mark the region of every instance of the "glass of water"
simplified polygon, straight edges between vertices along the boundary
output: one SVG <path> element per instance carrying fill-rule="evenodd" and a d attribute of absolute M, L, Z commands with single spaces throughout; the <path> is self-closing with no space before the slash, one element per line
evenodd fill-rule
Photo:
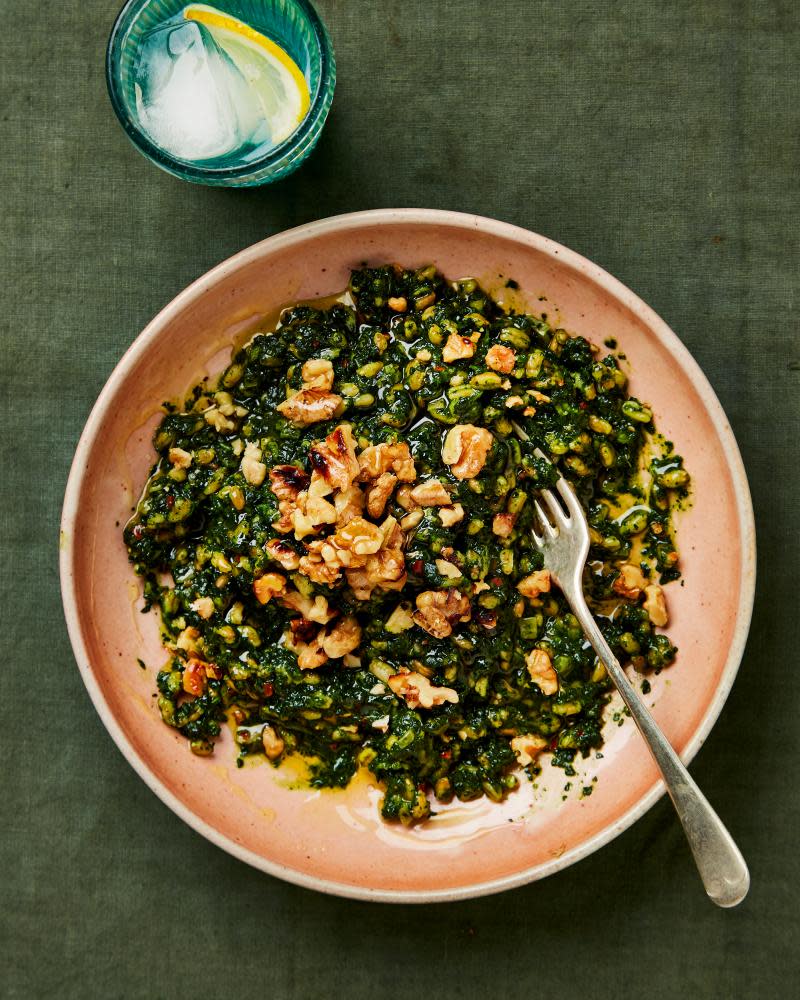
<path fill-rule="evenodd" d="M 254 186 L 277 180 L 300 166 L 316 144 L 331 105 L 335 83 L 335 63 L 330 37 L 309 0 L 214 0 L 213 5 L 174 0 L 129 0 L 113 26 L 107 53 L 107 81 L 113 107 L 130 140 L 151 161 L 173 175 L 197 183 L 226 186 Z"/>

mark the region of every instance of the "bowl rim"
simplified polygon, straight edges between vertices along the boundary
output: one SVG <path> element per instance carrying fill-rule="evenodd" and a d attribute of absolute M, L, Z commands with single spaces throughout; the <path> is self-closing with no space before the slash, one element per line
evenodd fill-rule
<path fill-rule="evenodd" d="M 328 92 L 332 96 L 336 81 L 335 57 L 332 43 L 324 23 L 311 0 L 291 0 L 306 16 L 311 27 L 320 55 L 320 72 L 317 90 L 305 116 L 295 130 L 280 143 L 252 161 L 232 167 L 207 167 L 177 158 L 154 143 L 128 112 L 116 71 L 121 55 L 124 38 L 135 17 L 134 8 L 140 7 L 149 0 L 126 0 L 113 23 L 106 48 L 105 63 L 106 84 L 113 110 L 127 136 L 138 150 L 167 172 L 182 179 L 223 181 L 246 179 L 265 170 L 283 165 L 299 149 L 303 148 L 319 121 L 327 116 Z"/>
<path fill-rule="evenodd" d="M 109 377 L 91 411 L 77 446 L 66 487 L 61 521 L 59 561 L 63 607 L 73 651 L 86 688 L 101 719 L 120 751 L 152 791 L 180 818 L 209 841 L 240 860 L 264 872 L 303 887 L 347 898 L 394 903 L 444 902 L 484 896 L 527 884 L 566 868 L 602 847 L 646 813 L 665 792 L 663 781 L 657 779 L 639 801 L 614 822 L 559 857 L 496 879 L 434 891 L 377 889 L 319 878 L 271 861 L 241 846 L 202 820 L 161 783 L 135 751 L 110 710 L 91 667 L 78 616 L 74 576 L 72 572 L 74 528 L 89 457 L 109 403 L 131 369 L 174 318 L 228 274 L 262 257 L 266 250 L 290 247 L 333 231 L 345 231 L 366 227 L 416 224 L 485 231 L 499 238 L 524 244 L 579 270 L 631 310 L 674 353 L 709 413 L 732 476 L 742 548 L 736 622 L 726 662 L 715 696 L 680 758 L 688 765 L 703 745 L 728 696 L 742 658 L 752 615 L 755 587 L 756 557 L 754 515 L 748 483 L 739 449 L 722 405 L 699 365 L 669 326 L 631 290 L 590 260 L 548 238 L 509 223 L 472 214 L 444 210 L 405 208 L 369 210 L 335 216 L 296 227 L 258 242 L 223 261 L 190 284 L 156 314 L 128 348 Z"/>

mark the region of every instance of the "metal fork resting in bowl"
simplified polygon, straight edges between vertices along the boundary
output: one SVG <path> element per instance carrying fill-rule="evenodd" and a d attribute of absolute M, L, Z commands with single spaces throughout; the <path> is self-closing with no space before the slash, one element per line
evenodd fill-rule
<path fill-rule="evenodd" d="M 582 576 L 589 549 L 589 526 L 582 507 L 568 482 L 561 476 L 555 486 L 566 507 L 566 512 L 550 489 L 541 489 L 539 494 L 548 511 L 536 500 L 535 509 L 540 522 L 541 535 L 533 531 L 534 542 L 544 557 L 544 563 L 566 598 L 593 648 L 604 664 L 660 769 L 666 786 L 684 830 L 708 896 L 719 906 L 731 907 L 742 901 L 748 891 L 750 880 L 746 863 L 729 833 L 696 784 L 632 686 L 597 625 L 588 607 L 583 593 Z M 547 457 L 536 449 L 540 458 Z"/>

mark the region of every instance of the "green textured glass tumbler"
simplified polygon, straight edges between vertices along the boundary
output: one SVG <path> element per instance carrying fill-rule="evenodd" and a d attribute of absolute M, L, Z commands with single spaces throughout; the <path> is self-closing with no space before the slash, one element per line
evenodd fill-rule
<path fill-rule="evenodd" d="M 113 108 L 126 133 L 137 149 L 152 162 L 174 176 L 198 184 L 245 187 L 266 184 L 286 176 L 302 164 L 317 143 L 332 103 L 336 77 L 335 61 L 331 41 L 324 24 L 309 0 L 211 0 L 215 8 L 240 20 L 273 40 L 290 55 L 305 74 L 309 87 L 310 105 L 307 113 L 294 132 L 277 145 L 254 149 L 238 160 L 220 157 L 199 161 L 179 158 L 158 145 L 143 127 L 136 96 L 136 72 L 141 46 L 150 33 L 181 14 L 190 0 L 129 0 L 115 21 L 108 44 L 106 65 L 107 83 Z"/>

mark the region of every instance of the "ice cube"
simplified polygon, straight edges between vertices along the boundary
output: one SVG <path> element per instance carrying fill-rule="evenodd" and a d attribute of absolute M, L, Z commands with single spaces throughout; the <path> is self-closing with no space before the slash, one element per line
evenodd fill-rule
<path fill-rule="evenodd" d="M 135 84 L 137 108 L 142 126 L 156 145 L 177 158 L 194 162 L 232 155 L 244 147 L 269 139 L 259 103 L 239 71 L 201 24 L 190 21 L 173 21 L 165 24 L 149 33 L 142 42 L 137 65 Z"/>

